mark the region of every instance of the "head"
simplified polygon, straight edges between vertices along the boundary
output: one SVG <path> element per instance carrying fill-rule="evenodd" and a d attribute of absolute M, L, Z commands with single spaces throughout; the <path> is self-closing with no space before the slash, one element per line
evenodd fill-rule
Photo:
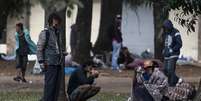
<path fill-rule="evenodd" d="M 121 25 L 122 18 L 120 14 L 117 14 L 115 19 L 115 23 L 119 26 Z"/>
<path fill-rule="evenodd" d="M 16 32 L 22 32 L 23 30 L 23 24 L 21 23 L 17 23 L 16 26 Z"/>
<path fill-rule="evenodd" d="M 53 13 L 49 15 L 48 22 L 49 26 L 51 26 L 57 28 L 58 28 L 61 22 L 61 20 L 60 16 L 55 13 Z"/>
<path fill-rule="evenodd" d="M 82 67 L 86 72 L 90 72 L 93 68 L 94 69 L 93 65 L 93 61 L 87 60 L 89 61 L 84 62 L 84 65 L 83 63 Z"/>
<path fill-rule="evenodd" d="M 128 54 L 129 52 L 127 47 L 122 47 L 122 50 L 123 54 Z"/>
<path fill-rule="evenodd" d="M 173 25 L 171 21 L 169 20 L 165 20 L 163 24 L 163 28 L 165 33 L 171 32 L 173 28 Z"/>
<path fill-rule="evenodd" d="M 149 60 L 145 60 L 144 63 L 144 69 L 148 74 L 152 74 L 154 70 L 155 67 L 153 61 Z"/>

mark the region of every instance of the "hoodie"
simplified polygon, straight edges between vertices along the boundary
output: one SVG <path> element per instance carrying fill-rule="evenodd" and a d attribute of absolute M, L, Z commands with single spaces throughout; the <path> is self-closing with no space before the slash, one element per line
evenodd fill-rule
<path fill-rule="evenodd" d="M 180 50 L 182 46 L 182 42 L 180 32 L 176 29 L 174 28 L 172 22 L 170 20 L 166 20 L 163 25 L 163 27 L 170 30 L 169 32 L 165 32 L 164 35 L 165 40 L 165 44 L 164 47 L 165 45 L 163 52 L 163 56 L 164 54 L 165 59 L 178 58 L 180 53 Z"/>

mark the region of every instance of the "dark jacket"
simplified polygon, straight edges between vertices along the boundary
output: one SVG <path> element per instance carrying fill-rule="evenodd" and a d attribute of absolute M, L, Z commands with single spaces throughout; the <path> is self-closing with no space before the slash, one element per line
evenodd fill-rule
<path fill-rule="evenodd" d="M 75 47 L 77 44 L 77 29 L 76 25 L 75 25 L 71 27 L 70 38 L 70 45 L 71 47 Z"/>
<path fill-rule="evenodd" d="M 127 65 L 132 62 L 134 61 L 134 59 L 130 53 L 128 53 L 126 57 L 123 53 L 124 52 L 120 52 L 120 53 L 119 57 L 117 61 L 118 61 L 118 64 L 122 64 L 126 63 L 126 65 Z"/>
<path fill-rule="evenodd" d="M 40 33 L 39 38 L 37 45 L 37 56 L 39 63 L 46 62 L 47 62 L 48 65 L 60 65 L 61 63 L 60 64 L 61 60 L 60 62 L 61 54 L 61 40 L 59 31 L 51 27 L 48 28 L 44 30 Z M 48 39 L 47 37 L 46 35 L 48 35 Z"/>
<path fill-rule="evenodd" d="M 111 41 L 112 40 L 116 40 L 119 44 L 120 43 L 123 41 L 122 37 L 122 33 L 120 29 L 118 29 L 118 25 L 114 24 L 110 26 L 108 32 L 110 36 Z"/>
<path fill-rule="evenodd" d="M 69 95 L 77 88 L 82 85 L 89 84 L 93 84 L 95 78 L 92 76 L 87 77 L 87 72 L 82 68 L 80 67 L 77 69 L 71 74 L 68 85 L 67 92 Z"/>
<path fill-rule="evenodd" d="M 178 30 L 174 28 L 172 22 L 168 20 L 166 22 L 165 20 L 164 27 L 171 29 L 172 30 L 168 33 L 164 33 L 165 45 L 163 52 L 163 54 L 165 58 L 165 59 L 174 58 L 179 56 L 181 47 L 182 47 L 182 43 L 181 36 Z"/>

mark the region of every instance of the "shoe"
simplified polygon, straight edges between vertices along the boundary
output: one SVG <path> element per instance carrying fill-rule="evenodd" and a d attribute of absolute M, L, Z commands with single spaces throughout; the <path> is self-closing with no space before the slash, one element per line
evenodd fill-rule
<path fill-rule="evenodd" d="M 119 69 L 118 72 L 121 73 L 123 71 Z"/>
<path fill-rule="evenodd" d="M 27 80 L 24 78 L 20 80 L 24 83 L 27 83 Z"/>
<path fill-rule="evenodd" d="M 21 78 L 22 77 L 16 76 L 18 77 L 14 77 L 13 80 L 19 82 L 20 82 Z"/>

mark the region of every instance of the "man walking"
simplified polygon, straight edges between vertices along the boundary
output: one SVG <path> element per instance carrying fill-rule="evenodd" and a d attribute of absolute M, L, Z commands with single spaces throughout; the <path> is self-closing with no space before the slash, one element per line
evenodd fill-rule
<path fill-rule="evenodd" d="M 17 25 L 16 23 L 16 31 L 15 35 L 16 43 L 16 62 L 17 66 L 16 67 L 17 71 L 17 75 L 18 76 L 14 77 L 14 80 L 19 82 L 20 81 L 25 82 L 23 83 L 27 82 L 25 78 L 26 66 L 27 66 L 28 58 L 28 54 L 35 54 L 36 52 L 36 46 L 32 40 L 31 39 L 28 31 L 24 29 L 24 27 L 22 23 L 18 23 Z"/>
<path fill-rule="evenodd" d="M 170 20 L 166 20 L 163 25 L 164 30 L 164 34 L 165 44 L 163 52 L 164 56 L 164 67 L 165 65 L 164 72 L 165 74 L 168 78 L 168 82 L 170 86 L 175 86 L 178 81 L 178 78 L 175 73 L 176 65 L 177 60 L 179 56 L 181 47 L 182 47 L 182 43 L 181 36 L 178 30 L 174 28 L 172 22 Z"/>
<path fill-rule="evenodd" d="M 120 73 L 121 71 L 119 68 L 119 66 L 117 62 L 119 55 L 122 45 L 122 40 L 121 25 L 121 16 L 119 15 L 117 15 L 115 19 L 115 22 L 113 26 L 111 26 L 110 30 L 109 28 L 109 32 L 111 35 L 112 45 L 113 49 L 112 54 L 112 70 L 119 70 Z"/>
<path fill-rule="evenodd" d="M 61 57 L 62 54 L 60 38 L 61 34 L 59 30 L 60 22 L 61 24 L 61 18 L 56 14 L 54 13 L 49 16 L 48 21 L 49 26 L 44 30 L 40 33 L 39 38 L 37 45 L 37 57 L 40 64 L 41 68 L 43 68 L 45 72 L 45 79 L 44 92 L 44 96 L 43 100 L 46 101 L 57 101 L 58 94 L 58 90 L 60 81 L 62 60 Z"/>

